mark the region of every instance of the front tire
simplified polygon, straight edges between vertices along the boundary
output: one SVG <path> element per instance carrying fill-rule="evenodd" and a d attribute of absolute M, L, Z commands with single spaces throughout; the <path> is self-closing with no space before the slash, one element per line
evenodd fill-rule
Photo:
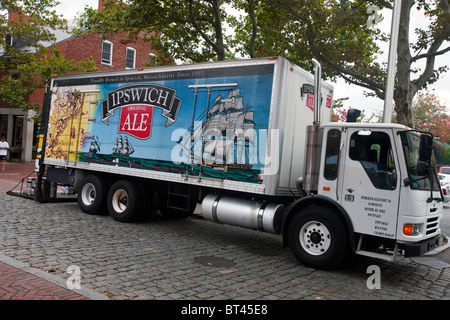
<path fill-rule="evenodd" d="M 333 267 L 340 263 L 345 256 L 348 250 L 348 241 L 345 227 L 340 219 L 334 212 L 327 208 L 307 207 L 296 214 L 292 219 L 288 227 L 288 244 L 293 254 L 300 262 L 306 266 L 319 269 L 325 269 Z"/>
<path fill-rule="evenodd" d="M 108 194 L 107 200 L 107 204 L 109 213 L 114 220 L 121 222 L 130 222 L 135 220 L 139 215 L 142 208 L 143 199 L 142 196 L 141 191 L 137 185 L 130 181 L 122 180 L 116 182 L 112 185 Z"/>

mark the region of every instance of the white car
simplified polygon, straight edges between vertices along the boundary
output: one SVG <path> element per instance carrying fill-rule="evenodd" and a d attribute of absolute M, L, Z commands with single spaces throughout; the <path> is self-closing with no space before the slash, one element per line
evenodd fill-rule
<path fill-rule="evenodd" d="M 439 173 L 439 178 L 443 195 L 444 195 L 444 202 L 446 203 L 450 202 L 450 174 L 443 174 Z"/>

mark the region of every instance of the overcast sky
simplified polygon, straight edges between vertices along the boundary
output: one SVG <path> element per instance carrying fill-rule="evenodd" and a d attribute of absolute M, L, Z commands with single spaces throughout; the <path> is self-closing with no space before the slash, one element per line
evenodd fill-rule
<path fill-rule="evenodd" d="M 366 110 L 366 115 L 370 116 L 372 112 L 377 114 L 382 113 L 384 104 L 382 100 L 375 98 L 368 98 L 363 95 L 364 88 L 354 85 L 346 84 L 342 79 L 334 83 L 334 99 L 348 97 L 349 99 L 344 104 L 345 107 L 357 108 L 362 110 Z M 89 6 L 93 8 L 98 8 L 98 0 L 60 0 L 61 4 L 57 8 L 58 12 L 64 15 L 65 19 L 72 19 L 80 13 L 84 11 L 85 6 Z M 442 104 L 446 105 L 450 112 L 450 73 L 445 73 L 436 84 L 430 87 L 435 90 L 435 92 Z M 381 25 L 382 29 L 390 33 L 391 20 L 390 11 L 383 12 L 384 20 Z M 445 65 L 444 60 L 449 60 L 449 54 L 437 57 L 436 62 L 437 65 Z M 389 47 L 388 43 L 380 49 L 386 53 L 380 58 L 387 63 Z M 412 22 L 421 23 L 425 21 L 425 17 L 417 15 L 411 19 Z M 412 30 L 418 25 L 411 26 Z M 417 11 L 413 9 L 413 15 Z"/>

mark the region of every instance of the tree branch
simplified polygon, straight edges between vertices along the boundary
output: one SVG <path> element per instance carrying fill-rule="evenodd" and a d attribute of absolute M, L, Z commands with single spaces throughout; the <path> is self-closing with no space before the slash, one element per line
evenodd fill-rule
<path fill-rule="evenodd" d="M 367 77 L 361 76 L 361 74 L 354 71 L 349 70 L 346 68 L 336 64 L 322 55 L 317 56 L 324 62 L 330 65 L 334 69 L 346 80 L 352 83 L 366 88 L 375 91 L 378 97 L 380 92 L 384 92 L 385 89 L 384 86 L 374 81 Z M 350 78 L 344 75 L 352 77 Z M 360 81 L 353 80 L 355 79 Z"/>
<path fill-rule="evenodd" d="M 212 41 L 209 38 L 203 31 L 197 23 L 196 19 L 193 12 L 192 5 L 192 0 L 190 0 L 189 3 L 189 8 L 190 14 L 192 21 L 191 21 L 196 30 L 197 30 L 205 41 L 214 48 L 214 49 L 216 52 L 218 48 L 216 44 Z"/>
<path fill-rule="evenodd" d="M 411 62 L 415 62 L 419 60 L 424 58 L 428 58 L 433 56 L 437 56 L 440 55 L 445 54 L 445 53 L 450 51 L 450 47 L 447 48 L 433 53 L 427 52 L 428 53 L 418 55 L 412 58 Z"/>
<path fill-rule="evenodd" d="M 437 40 L 433 43 L 428 51 L 428 55 L 425 69 L 421 76 L 417 79 L 412 82 L 417 86 L 418 90 L 419 89 L 423 88 L 426 84 L 427 82 L 432 76 L 434 72 L 434 68 L 436 52 L 444 41 L 443 39 L 438 39 L 440 40 Z M 446 48 L 448 49 L 443 50 L 441 50 L 446 52 L 450 50 L 450 48 Z"/>
<path fill-rule="evenodd" d="M 381 99 L 384 99 L 384 87 L 382 90 L 378 89 L 375 88 L 363 82 L 359 81 L 357 81 L 347 76 L 346 74 L 338 72 L 340 76 L 341 77 L 346 81 L 352 84 L 354 84 L 365 88 L 370 90 L 374 91 L 376 96 Z"/>

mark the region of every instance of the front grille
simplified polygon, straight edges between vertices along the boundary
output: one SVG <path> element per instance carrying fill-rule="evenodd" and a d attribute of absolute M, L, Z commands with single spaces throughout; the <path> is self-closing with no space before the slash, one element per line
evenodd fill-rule
<path fill-rule="evenodd" d="M 439 217 L 435 217 L 427 219 L 426 230 L 426 235 L 432 234 L 435 233 L 438 229 L 439 221 Z"/>

